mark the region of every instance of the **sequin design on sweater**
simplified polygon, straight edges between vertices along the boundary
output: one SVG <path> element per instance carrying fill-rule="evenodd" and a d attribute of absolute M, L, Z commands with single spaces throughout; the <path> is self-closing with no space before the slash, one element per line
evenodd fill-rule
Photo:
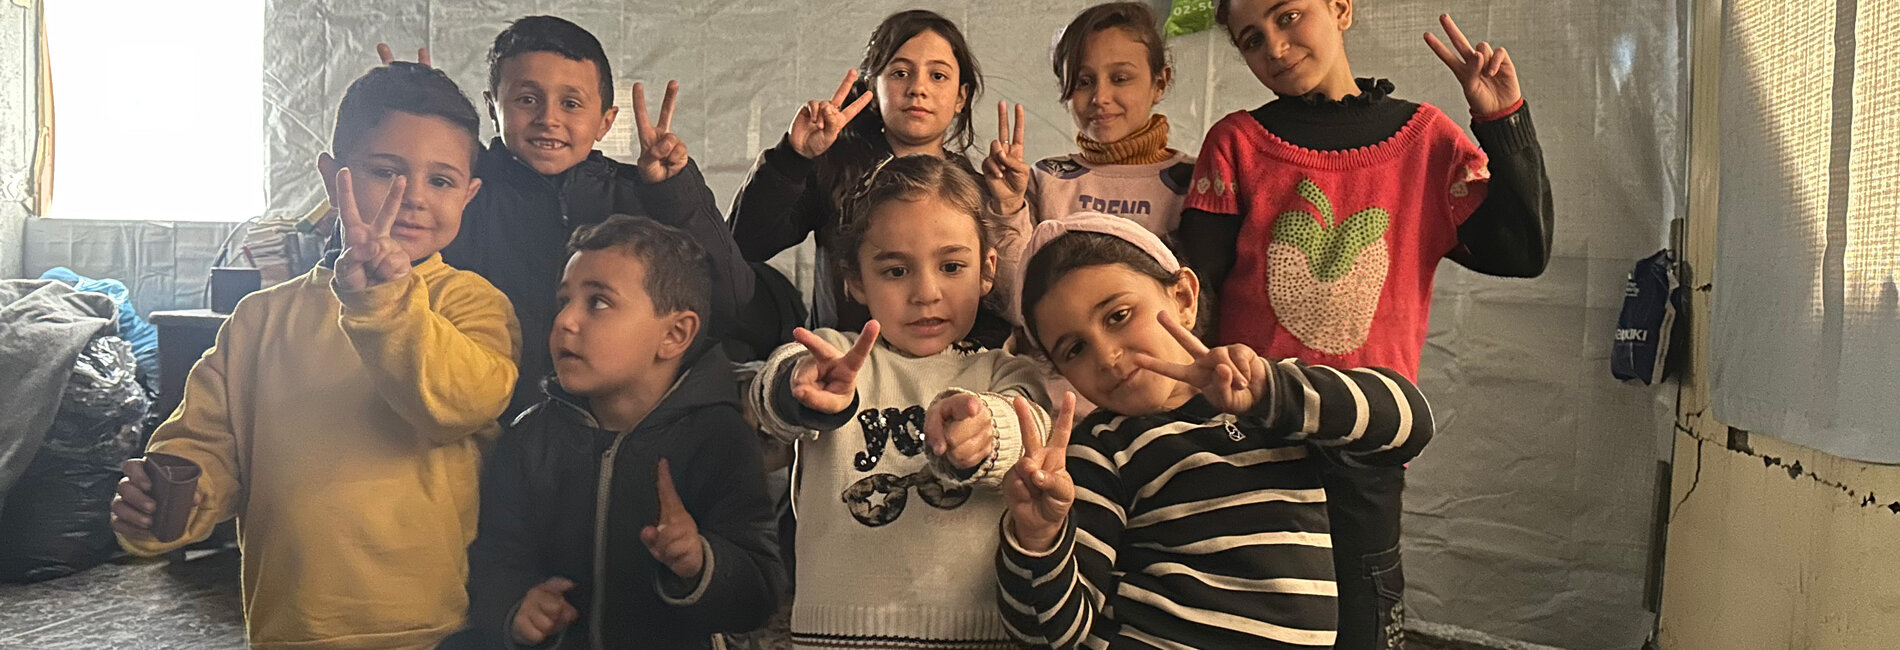
<path fill-rule="evenodd" d="M 1268 289 L 1273 308 L 1283 326 L 1307 347 L 1327 354 L 1348 354 L 1365 345 L 1390 266 L 1390 255 L 1385 239 L 1391 220 L 1388 210 L 1368 206 L 1337 222 L 1331 201 L 1314 181 L 1302 178 L 1296 190 L 1319 214 L 1298 210 L 1281 213 L 1273 223 L 1268 255 Z"/>
<path fill-rule="evenodd" d="M 925 503 L 938 509 L 953 510 L 966 503 L 973 490 L 968 486 L 946 485 L 925 468 L 907 475 L 884 473 L 870 474 L 848 486 L 839 497 L 856 521 L 868 527 L 880 527 L 893 522 L 903 513 L 908 503 L 910 491 L 914 488 Z M 905 457 L 914 457 L 922 453 L 925 442 L 924 429 L 927 410 L 920 404 L 904 408 L 866 409 L 855 416 L 864 436 L 866 449 L 854 456 L 853 465 L 860 472 L 872 472 L 883 458 L 887 442 Z"/>

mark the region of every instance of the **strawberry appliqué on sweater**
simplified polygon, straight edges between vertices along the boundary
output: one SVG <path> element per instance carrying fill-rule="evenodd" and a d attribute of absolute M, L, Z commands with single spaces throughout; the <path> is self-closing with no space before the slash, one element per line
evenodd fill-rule
<path fill-rule="evenodd" d="M 1266 282 L 1273 308 L 1283 326 L 1307 347 L 1327 354 L 1346 354 L 1356 351 L 1366 343 L 1390 265 L 1390 256 L 1385 237 L 1391 222 L 1391 213 L 1380 207 L 1366 207 L 1337 222 L 1332 202 L 1314 181 L 1302 178 L 1296 189 L 1318 214 L 1297 210 L 1279 214 L 1273 222 Z"/>

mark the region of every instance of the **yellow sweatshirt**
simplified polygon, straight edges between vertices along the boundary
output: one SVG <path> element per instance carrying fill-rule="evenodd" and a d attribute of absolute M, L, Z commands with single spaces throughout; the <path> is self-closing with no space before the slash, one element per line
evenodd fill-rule
<path fill-rule="evenodd" d="M 147 449 L 192 459 L 204 469 L 197 488 L 203 497 L 183 537 L 170 544 L 120 537 L 121 545 L 136 554 L 156 555 L 208 536 L 217 523 L 235 516 L 239 521 L 244 601 L 250 643 L 259 649 L 429 648 L 462 625 L 466 604 L 466 548 L 475 535 L 481 449 L 499 433 L 497 423 L 515 382 L 520 332 L 508 299 L 476 274 L 451 268 L 436 255 L 415 266 L 407 278 L 358 293 L 332 288 L 333 271 L 322 267 L 244 299 L 217 335 L 216 344 L 191 370 L 182 404 L 155 433 Z"/>

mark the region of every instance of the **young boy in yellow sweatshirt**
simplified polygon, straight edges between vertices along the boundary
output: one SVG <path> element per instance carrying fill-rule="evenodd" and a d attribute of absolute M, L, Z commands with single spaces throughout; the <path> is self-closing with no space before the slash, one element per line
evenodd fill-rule
<path fill-rule="evenodd" d="M 187 458 L 203 468 L 184 536 L 165 544 L 150 535 L 155 507 L 143 459 L 128 460 L 111 513 L 123 547 L 139 555 L 156 555 L 206 537 L 217 522 L 238 517 L 248 638 L 254 648 L 429 648 L 462 626 L 466 604 L 466 547 L 476 532 L 478 469 L 516 378 L 519 330 L 507 299 L 480 276 L 444 265 L 438 252 L 459 230 L 462 211 L 481 183 L 473 177 L 479 122 L 473 106 L 445 74 L 422 65 L 397 63 L 371 70 L 349 87 L 340 105 L 330 153 L 316 161 L 343 222 L 345 249 L 307 274 L 243 299 L 217 336 L 216 344 L 191 370 L 182 405 L 153 435 L 148 450 Z"/>

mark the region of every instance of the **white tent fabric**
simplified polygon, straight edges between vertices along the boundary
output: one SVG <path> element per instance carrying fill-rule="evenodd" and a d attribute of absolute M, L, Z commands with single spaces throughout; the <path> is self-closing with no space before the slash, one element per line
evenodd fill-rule
<path fill-rule="evenodd" d="M 1456 83 L 1418 36 L 1449 8 L 1469 35 L 1507 45 L 1520 69 L 1545 148 L 1559 212 L 1556 255 L 1549 273 L 1534 282 L 1487 279 L 1447 264 L 1441 273 L 1421 384 L 1433 402 L 1442 433 L 1410 471 L 1406 544 L 1411 617 L 1525 641 L 1579 649 L 1637 647 L 1653 620 L 1644 607 L 1659 449 L 1665 449 L 1673 410 L 1663 390 L 1626 387 L 1609 378 L 1607 352 L 1628 266 L 1662 245 L 1668 222 L 1684 210 L 1686 5 L 1680 1 L 1602 0 L 1598 2 L 1366 0 L 1347 39 L 1356 74 L 1392 77 L 1403 97 L 1435 103 L 1456 117 L 1466 111 Z M 483 56 L 494 35 L 512 18 L 541 12 L 565 16 L 599 35 L 613 61 L 618 86 L 678 79 L 683 86 L 676 124 L 721 200 L 729 200 L 758 152 L 776 142 L 800 102 L 828 93 L 860 56 L 871 28 L 888 12 L 920 5 L 944 13 L 964 28 L 989 84 L 976 110 L 978 135 L 990 132 L 997 99 L 1028 104 L 1030 157 L 1069 152 L 1074 128 L 1057 99 L 1047 56 L 1053 33 L 1089 2 L 774 0 L 688 2 L 344 0 L 320 3 L 278 0 L 267 8 L 265 80 L 269 209 L 273 215 L 301 214 L 322 197 L 312 163 L 327 142 L 336 100 L 350 81 L 375 62 L 374 44 L 387 41 L 399 52 L 424 46 L 476 101 L 488 82 Z M 1174 147 L 1197 152 L 1204 129 L 1222 115 L 1270 100 L 1220 32 L 1175 39 L 1176 87 L 1160 108 L 1172 118 Z M 601 148 L 616 158 L 633 156 L 623 134 Z"/>
<path fill-rule="evenodd" d="M 1900 368 L 1900 292 L 1894 278 L 1900 264 L 1899 173 L 1900 139 L 1900 7 L 1893 2 L 1734 0 L 1725 3 L 1720 109 L 1721 142 L 1719 220 L 1711 329 L 1712 406 L 1721 420 L 1739 428 L 1764 432 L 1841 457 L 1900 464 L 1900 400 L 1893 399 Z"/>
<path fill-rule="evenodd" d="M 17 64 L 0 67 L 0 278 L 15 278 L 23 272 L 25 229 L 31 203 L 33 161 L 37 139 L 36 69 L 38 64 L 37 44 L 32 32 L 37 19 L 33 9 L 15 6 L 0 10 L 0 59 Z"/>

